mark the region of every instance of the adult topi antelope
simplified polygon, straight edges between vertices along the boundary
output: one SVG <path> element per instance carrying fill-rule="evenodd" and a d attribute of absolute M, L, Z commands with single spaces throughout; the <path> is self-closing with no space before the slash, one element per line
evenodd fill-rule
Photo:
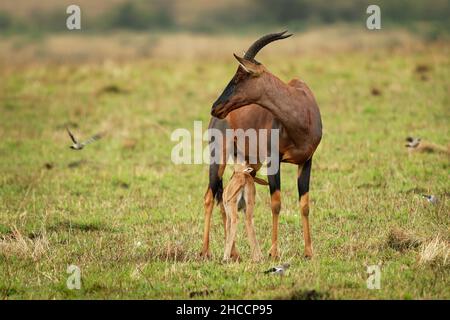
<path fill-rule="evenodd" d="M 234 129 L 280 129 L 278 150 L 267 150 L 268 153 L 279 152 L 281 162 L 290 163 L 298 166 L 297 181 L 304 240 L 304 255 L 311 258 L 313 253 L 310 230 L 309 215 L 309 186 L 312 161 L 312 157 L 321 140 L 322 134 L 322 126 L 320 112 L 312 92 L 302 80 L 294 79 L 286 83 L 268 71 L 269 70 L 254 58 L 262 48 L 273 41 L 284 39 L 292 35 L 285 32 L 270 34 L 262 37 L 252 44 L 243 57 L 235 56 L 239 64 L 237 71 L 218 99 L 214 102 L 211 112 L 212 118 L 208 127 L 223 131 L 229 128 Z M 223 183 L 222 176 L 226 165 L 225 161 L 218 164 L 211 164 L 209 170 L 209 184 L 204 199 L 205 217 L 202 256 L 210 257 L 209 244 L 210 223 L 215 198 L 221 207 L 222 217 L 225 226 L 226 215 L 223 207 L 222 198 Z M 274 258 L 278 257 L 278 222 L 281 205 L 280 188 L 280 170 L 273 174 L 268 176 L 271 198 L 272 220 L 272 245 L 269 254 Z M 229 144 L 225 141 L 210 141 L 210 143 L 219 144 L 225 154 Z M 233 246 L 231 256 L 238 256 L 237 250 Z M 256 175 L 259 166 L 251 173 Z"/>

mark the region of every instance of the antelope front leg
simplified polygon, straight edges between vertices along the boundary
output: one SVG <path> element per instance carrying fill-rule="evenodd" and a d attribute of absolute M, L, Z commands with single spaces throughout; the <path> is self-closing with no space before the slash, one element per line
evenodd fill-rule
<path fill-rule="evenodd" d="M 311 239 L 309 219 L 309 187 L 312 159 L 310 159 L 303 165 L 303 169 L 299 167 L 298 188 L 299 195 L 300 199 L 300 206 L 301 216 L 303 231 L 304 240 L 305 244 L 304 255 L 307 258 L 311 258 L 313 255 L 312 243 Z"/>
<path fill-rule="evenodd" d="M 277 259 L 279 257 L 278 248 L 278 233 L 279 217 L 281 206 L 281 195 L 279 189 L 272 194 L 271 199 L 272 221 L 272 243 L 270 251 L 270 255 L 273 259 Z"/>
<path fill-rule="evenodd" d="M 280 188 L 281 190 L 280 171 L 279 165 L 277 172 L 273 175 L 269 175 L 268 178 L 271 196 L 272 225 L 272 244 L 270 250 L 270 256 L 274 259 L 278 259 L 279 255 L 278 250 L 278 232 L 279 216 L 281 208 L 281 195 Z"/>
<path fill-rule="evenodd" d="M 310 258 L 313 256 L 312 243 L 310 232 L 309 215 L 309 196 L 308 192 L 301 196 L 300 201 L 300 207 L 302 219 L 302 223 L 304 239 L 305 244 L 304 255 L 306 258 Z"/>

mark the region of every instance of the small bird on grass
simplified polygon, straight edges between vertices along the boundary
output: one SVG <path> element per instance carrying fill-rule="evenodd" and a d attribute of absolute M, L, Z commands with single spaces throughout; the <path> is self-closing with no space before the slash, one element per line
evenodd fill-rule
<path fill-rule="evenodd" d="M 83 142 L 79 142 L 74 136 L 69 129 L 69 128 L 66 127 L 66 129 L 73 143 L 70 147 L 71 149 L 78 150 L 82 150 L 86 145 L 90 144 L 99 139 L 102 138 L 102 134 L 99 133 L 91 137 L 85 141 Z"/>
<path fill-rule="evenodd" d="M 283 276 L 288 268 L 290 267 L 290 265 L 289 263 L 285 263 L 279 266 L 273 267 L 268 270 L 264 271 L 265 274 L 277 274 Z"/>
<path fill-rule="evenodd" d="M 414 137 L 408 136 L 406 139 L 407 143 L 404 145 L 408 148 L 417 148 L 419 145 L 421 141 L 421 138 Z"/>
<path fill-rule="evenodd" d="M 421 138 L 409 136 L 406 138 L 406 142 L 405 147 L 407 147 L 409 153 L 435 153 L 446 154 L 450 156 L 450 145 L 446 146 L 439 145 L 428 141 L 422 140 Z"/>
<path fill-rule="evenodd" d="M 422 197 L 424 197 L 429 203 L 433 204 L 437 204 L 438 200 L 436 196 L 434 195 L 429 195 L 423 194 Z"/>

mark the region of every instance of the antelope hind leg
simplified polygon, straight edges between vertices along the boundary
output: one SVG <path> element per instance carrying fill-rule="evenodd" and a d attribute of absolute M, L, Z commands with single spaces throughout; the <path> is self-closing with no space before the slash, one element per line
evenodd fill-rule
<path fill-rule="evenodd" d="M 201 250 L 200 256 L 204 258 L 210 258 L 211 254 L 209 249 L 209 245 L 211 220 L 212 213 L 214 205 L 214 198 L 213 193 L 210 187 L 208 187 L 206 194 L 205 192 L 204 201 L 204 207 L 205 217 L 204 224 L 203 243 L 202 252 Z"/>

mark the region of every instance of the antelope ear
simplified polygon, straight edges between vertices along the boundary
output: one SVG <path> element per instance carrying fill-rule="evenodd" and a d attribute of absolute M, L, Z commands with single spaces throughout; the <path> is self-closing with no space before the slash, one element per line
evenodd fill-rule
<path fill-rule="evenodd" d="M 240 57 L 234 53 L 233 54 L 234 56 L 239 63 L 246 72 L 251 74 L 254 75 L 259 75 L 261 72 L 259 66 L 255 63 L 254 62 L 241 57 Z"/>

